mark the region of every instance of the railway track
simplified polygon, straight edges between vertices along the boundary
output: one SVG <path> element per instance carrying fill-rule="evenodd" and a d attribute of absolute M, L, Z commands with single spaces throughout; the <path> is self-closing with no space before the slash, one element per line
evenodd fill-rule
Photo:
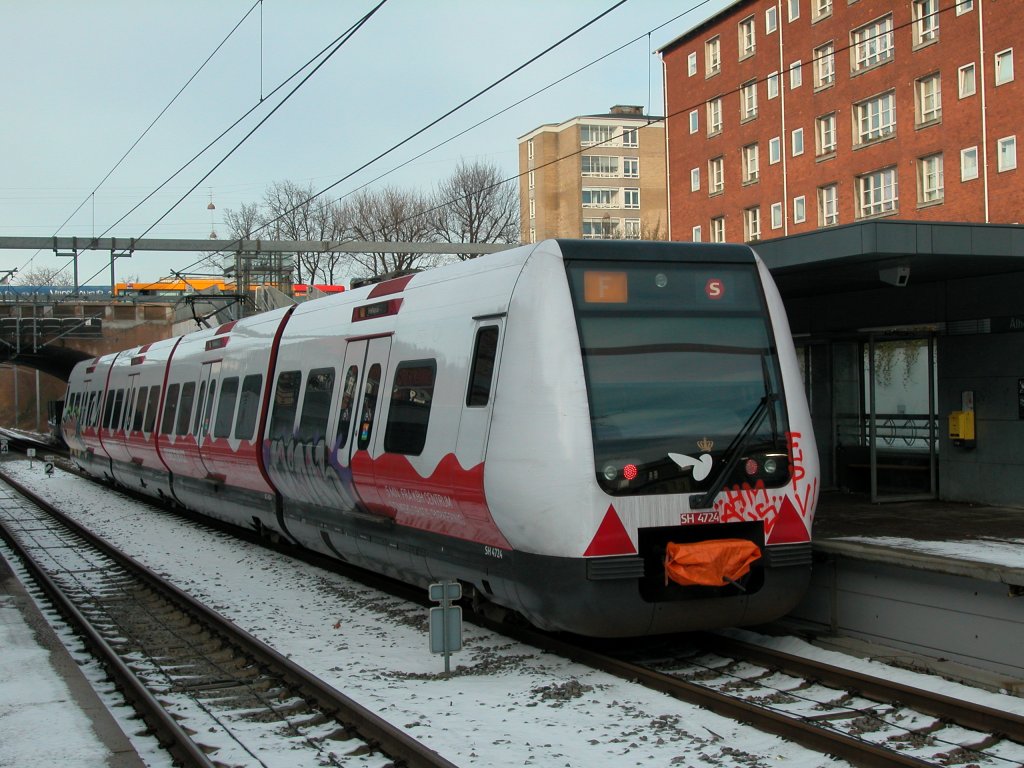
<path fill-rule="evenodd" d="M 0 489 L 8 497 L 0 514 L 0 532 L 29 574 L 105 665 L 123 692 L 178 764 L 191 766 L 315 764 L 319 765 L 420 766 L 453 768 L 453 764 L 296 665 L 88 531 L 14 481 L 5 479 L 11 490 Z"/>

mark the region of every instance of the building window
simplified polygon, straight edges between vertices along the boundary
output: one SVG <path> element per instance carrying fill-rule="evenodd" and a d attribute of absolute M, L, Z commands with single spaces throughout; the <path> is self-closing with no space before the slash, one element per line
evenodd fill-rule
<path fill-rule="evenodd" d="M 688 54 L 687 62 L 688 70 L 688 76 L 692 76 L 696 75 L 698 66 L 697 59 L 697 52 L 692 52 Z"/>
<path fill-rule="evenodd" d="M 781 137 L 774 137 L 769 140 L 769 164 L 775 164 L 781 161 Z"/>
<path fill-rule="evenodd" d="M 965 181 L 977 179 L 979 174 L 978 155 L 978 150 L 977 145 L 961 150 L 961 181 Z"/>
<path fill-rule="evenodd" d="M 528 155 L 528 159 L 534 159 L 535 153 L 534 140 L 530 139 L 527 143 Z"/>
<path fill-rule="evenodd" d="M 759 207 L 755 207 L 744 210 L 744 236 L 746 241 L 757 241 L 760 237 L 760 218 Z"/>
<path fill-rule="evenodd" d="M 918 160 L 918 203 L 922 205 L 942 202 L 944 195 L 943 164 L 943 156 L 941 152 Z"/>
<path fill-rule="evenodd" d="M 741 120 L 750 120 L 756 118 L 757 114 L 757 81 L 755 80 L 741 86 Z"/>
<path fill-rule="evenodd" d="M 619 239 L 619 220 L 612 218 L 593 218 L 589 219 L 585 218 L 583 222 L 582 238 L 587 239 Z"/>
<path fill-rule="evenodd" d="M 767 35 L 773 33 L 777 30 L 778 22 L 777 11 L 776 7 L 773 5 L 765 10 L 765 29 Z"/>
<path fill-rule="evenodd" d="M 791 136 L 792 156 L 796 157 L 803 154 L 804 150 L 804 132 L 803 128 L 798 128 L 793 131 Z"/>
<path fill-rule="evenodd" d="M 702 234 L 702 229 L 700 225 L 692 226 L 692 231 L 691 236 L 692 242 L 701 242 Z"/>
<path fill-rule="evenodd" d="M 814 88 L 819 89 L 829 87 L 835 83 L 835 68 L 834 45 L 831 41 L 814 49 Z"/>
<path fill-rule="evenodd" d="M 836 113 L 827 114 L 816 119 L 816 153 L 819 157 L 825 155 L 830 154 L 835 152 L 837 143 L 836 132 Z"/>
<path fill-rule="evenodd" d="M 958 78 L 959 98 L 964 98 L 976 94 L 976 70 L 975 65 L 972 61 L 972 63 L 959 67 L 958 74 Z"/>
<path fill-rule="evenodd" d="M 783 224 L 783 209 L 781 201 L 771 204 L 771 226 L 773 230 L 782 228 Z"/>
<path fill-rule="evenodd" d="M 618 190 L 610 188 L 584 188 L 582 191 L 582 208 L 615 208 L 619 207 L 618 194 Z"/>
<path fill-rule="evenodd" d="M 536 231 L 535 227 L 530 227 L 529 240 L 530 243 L 536 243 Z"/>
<path fill-rule="evenodd" d="M 529 203 L 529 219 L 536 219 L 536 202 L 534 198 L 530 198 Z"/>
<path fill-rule="evenodd" d="M 622 136 L 622 146 L 630 148 L 638 148 L 638 128 L 631 128 L 623 127 Z"/>
<path fill-rule="evenodd" d="M 710 159 L 708 164 L 709 192 L 709 196 L 722 193 L 724 189 L 724 157 L 720 157 Z"/>
<path fill-rule="evenodd" d="M 1001 172 L 1012 170 L 1016 168 L 1016 141 L 1015 136 L 1008 137 L 999 139 L 997 143 L 998 171 Z"/>
<path fill-rule="evenodd" d="M 854 116 L 856 121 L 857 143 L 862 144 L 882 139 L 895 133 L 895 92 L 891 91 L 854 105 Z"/>
<path fill-rule="evenodd" d="M 892 213 L 897 210 L 898 198 L 898 191 L 897 170 L 894 166 L 857 177 L 857 187 L 858 201 L 857 208 L 859 219 Z"/>
<path fill-rule="evenodd" d="M 767 76 L 766 80 L 767 98 L 770 100 L 779 96 L 779 76 L 778 72 L 772 72 Z"/>
<path fill-rule="evenodd" d="M 793 199 L 793 219 L 794 223 L 803 223 L 806 219 L 806 200 L 804 196 L 798 196 Z"/>
<path fill-rule="evenodd" d="M 740 22 L 738 27 L 739 43 L 739 57 L 741 60 L 753 55 L 755 52 L 756 41 L 755 40 L 755 16 L 749 16 Z"/>
<path fill-rule="evenodd" d="M 699 110 L 691 110 L 689 114 L 689 133 L 692 134 L 696 133 L 699 129 Z"/>
<path fill-rule="evenodd" d="M 916 117 L 918 126 L 940 121 L 942 116 L 941 97 L 941 86 L 939 72 L 919 79 L 916 83 Z"/>
<path fill-rule="evenodd" d="M 535 188 L 535 172 L 531 169 L 528 173 L 528 186 L 531 190 Z"/>
<path fill-rule="evenodd" d="M 716 217 L 711 219 L 710 225 L 711 242 L 720 243 L 725 241 L 725 222 L 724 217 Z"/>
<path fill-rule="evenodd" d="M 800 0 L 788 0 L 788 20 L 791 22 L 799 18 L 800 14 Z"/>
<path fill-rule="evenodd" d="M 838 189 L 836 183 L 818 188 L 818 212 L 819 226 L 830 226 L 838 224 Z"/>
<path fill-rule="evenodd" d="M 1011 48 L 995 54 L 995 82 L 996 86 L 1002 85 L 1012 81 L 1014 79 L 1013 62 L 1013 49 Z"/>
<path fill-rule="evenodd" d="M 623 235 L 625 239 L 641 239 L 641 223 L 639 218 L 628 218 L 624 220 L 624 230 Z"/>
<path fill-rule="evenodd" d="M 957 0 L 956 7 L 956 14 L 961 15 L 974 9 L 974 0 Z"/>
<path fill-rule="evenodd" d="M 913 38 L 915 47 L 925 45 L 938 41 L 939 25 L 938 0 L 914 0 L 912 5 L 913 27 Z"/>
<path fill-rule="evenodd" d="M 722 129 L 722 102 L 721 98 L 716 98 L 707 102 L 707 135 L 710 136 L 720 133 Z"/>
<path fill-rule="evenodd" d="M 720 40 L 717 35 L 705 43 L 706 76 L 711 76 L 717 74 L 721 71 L 721 55 Z"/>
<path fill-rule="evenodd" d="M 623 208 L 630 209 L 640 209 L 640 192 L 639 188 L 627 188 L 623 190 Z"/>
<path fill-rule="evenodd" d="M 756 182 L 759 177 L 759 151 L 757 143 L 742 147 L 742 179 L 744 184 Z"/>
<path fill-rule="evenodd" d="M 585 147 L 600 145 L 607 146 L 612 145 L 615 137 L 616 127 L 609 125 L 592 125 L 584 124 L 580 126 L 580 146 Z M 613 144 L 618 145 L 617 141 Z"/>
<path fill-rule="evenodd" d="M 623 177 L 628 178 L 639 178 L 640 173 L 639 168 L 639 158 L 635 157 L 622 157 L 623 169 Z"/>
<path fill-rule="evenodd" d="M 812 0 L 812 21 L 817 21 L 831 15 L 832 13 L 832 0 Z"/>
<path fill-rule="evenodd" d="M 691 191 L 698 191 L 700 188 L 700 171 L 699 167 L 694 167 L 696 168 L 691 169 Z"/>
<path fill-rule="evenodd" d="M 802 62 L 798 60 L 789 65 L 790 85 L 790 89 L 796 89 L 802 85 Z"/>
<path fill-rule="evenodd" d="M 893 55 L 893 25 L 892 14 L 888 15 L 855 30 L 851 34 L 851 66 L 853 71 L 858 71 L 882 64 L 892 59 Z"/>
<path fill-rule="evenodd" d="M 619 157 L 615 156 L 597 155 L 584 155 L 581 157 L 582 169 L 582 176 L 587 177 L 619 177 Z"/>

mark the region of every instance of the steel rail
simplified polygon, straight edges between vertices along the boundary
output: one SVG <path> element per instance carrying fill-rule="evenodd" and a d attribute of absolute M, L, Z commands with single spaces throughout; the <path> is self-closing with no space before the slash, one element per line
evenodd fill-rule
<path fill-rule="evenodd" d="M 0 470 L 0 479 L 113 560 L 140 577 L 148 586 L 169 598 L 197 620 L 230 637 L 257 660 L 278 672 L 282 678 L 313 698 L 318 705 L 335 716 L 368 743 L 393 759 L 396 765 L 412 768 L 457 768 L 457 766 L 406 733 L 299 666 L 275 650 L 161 577 L 145 566 L 119 550 L 4 473 Z M 79 621 L 87 623 L 87 619 L 71 606 Z M 213 766 L 208 761 L 194 765 Z M 130 671 L 119 662 L 130 676 Z M 136 680 L 133 686 L 142 684 Z"/>

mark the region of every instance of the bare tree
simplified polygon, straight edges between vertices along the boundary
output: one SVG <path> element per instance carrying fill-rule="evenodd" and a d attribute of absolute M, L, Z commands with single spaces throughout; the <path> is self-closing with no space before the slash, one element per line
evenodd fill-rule
<path fill-rule="evenodd" d="M 452 243 L 516 243 L 519 238 L 519 207 L 518 190 L 515 185 L 506 183 L 500 170 L 496 165 L 477 162 L 470 165 L 461 160 L 452 175 L 438 184 L 434 199 L 431 221 L 435 235 L 442 241 Z M 465 260 L 475 256 L 468 254 L 457 254 L 458 258 Z"/>
<path fill-rule="evenodd" d="M 432 240 L 433 228 L 426 212 L 430 207 L 430 200 L 420 193 L 400 190 L 389 186 L 379 190 L 363 190 L 347 201 L 345 206 L 353 237 L 358 240 L 388 242 L 415 242 Z M 362 267 L 369 275 L 376 276 L 398 271 L 433 265 L 438 259 L 428 254 L 406 253 L 368 253 L 352 255 L 354 262 Z"/>
<path fill-rule="evenodd" d="M 58 265 L 53 267 L 39 266 L 17 272 L 16 283 L 20 285 L 37 286 L 58 286 L 62 287 L 73 286 L 74 276 L 70 265 Z"/>

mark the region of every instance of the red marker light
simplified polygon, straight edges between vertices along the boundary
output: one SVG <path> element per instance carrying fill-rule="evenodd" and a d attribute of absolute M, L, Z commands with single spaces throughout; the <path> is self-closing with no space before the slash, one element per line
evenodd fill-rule
<path fill-rule="evenodd" d="M 719 278 L 710 278 L 706 283 L 705 288 L 705 292 L 708 298 L 712 300 L 719 300 L 725 295 L 725 283 Z"/>
<path fill-rule="evenodd" d="M 755 460 L 751 458 L 746 461 L 745 466 L 745 470 L 748 475 L 752 476 L 758 473 L 758 464 Z"/>
<path fill-rule="evenodd" d="M 637 477 L 638 473 L 638 467 L 634 464 L 627 464 L 623 469 L 623 476 L 627 481 L 631 481 Z"/>

